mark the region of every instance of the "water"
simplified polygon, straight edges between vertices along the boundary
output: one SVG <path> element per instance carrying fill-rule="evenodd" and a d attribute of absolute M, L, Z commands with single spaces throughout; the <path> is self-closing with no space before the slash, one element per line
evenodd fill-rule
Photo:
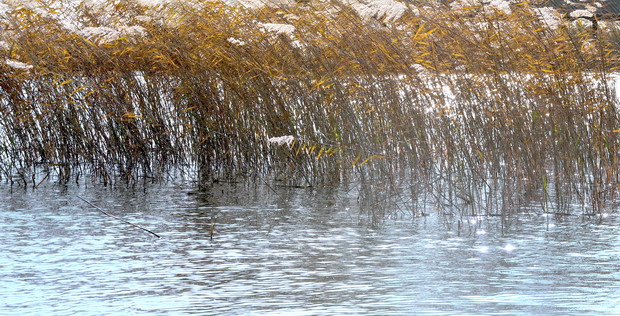
<path fill-rule="evenodd" d="M 455 223 L 434 215 L 421 219 L 388 221 L 379 228 L 371 228 L 357 212 L 355 198 L 341 199 L 343 189 L 333 188 L 324 190 L 247 188 L 223 184 L 203 193 L 189 195 L 190 187 L 181 185 L 160 185 L 137 189 L 75 186 L 67 187 L 44 183 L 39 190 L 9 192 L 9 186 L 0 186 L 0 315 L 61 315 L 144 314 L 167 315 L 198 314 L 418 314 L 500 315 L 531 314 L 620 314 L 620 217 L 615 214 L 598 219 L 557 218 L 534 215 L 515 218 L 502 225 L 499 219 L 466 219 L 459 232 Z M 76 197 L 81 196 L 107 211 L 158 233 L 161 239 L 105 216 Z M 215 234 L 210 238 L 213 220 Z"/>

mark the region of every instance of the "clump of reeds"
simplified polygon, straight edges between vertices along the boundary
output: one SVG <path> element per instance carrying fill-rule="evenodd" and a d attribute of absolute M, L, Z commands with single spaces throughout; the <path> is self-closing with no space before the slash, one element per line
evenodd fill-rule
<path fill-rule="evenodd" d="M 336 181 L 359 181 L 363 206 L 371 210 L 404 209 L 418 215 L 435 206 L 444 214 L 469 215 L 505 215 L 534 200 L 542 201 L 543 211 L 569 213 L 578 204 L 586 213 L 599 212 L 615 197 L 618 180 L 618 118 L 612 76 L 618 65 L 617 48 L 604 31 L 564 23 L 550 29 L 535 8 L 521 3 L 508 12 L 479 5 L 454 8 L 447 6 L 426 7 L 400 3 L 399 11 L 374 11 L 366 4 L 329 1 L 252 8 L 215 1 L 176 1 L 153 7 L 132 1 L 108 2 L 98 6 L 62 7 L 60 2 L 32 6 L 15 4 L 3 19 L 0 83 L 2 97 L 0 127 L 0 160 L 3 177 L 28 183 L 37 169 L 56 174 L 59 181 L 71 181 L 83 174 L 104 182 L 155 177 L 176 168 L 196 170 L 202 182 L 224 177 L 265 177 L 293 186 L 319 185 Z M 370 212 L 376 220 L 384 214 Z"/>

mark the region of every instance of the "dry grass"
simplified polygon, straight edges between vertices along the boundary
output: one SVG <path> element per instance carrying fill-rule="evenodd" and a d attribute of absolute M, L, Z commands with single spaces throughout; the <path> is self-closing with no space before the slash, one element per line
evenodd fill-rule
<path fill-rule="evenodd" d="M 86 175 L 99 182 L 130 181 L 164 175 L 172 169 L 196 170 L 203 182 L 224 177 L 269 178 L 290 185 L 316 185 L 344 181 L 358 182 L 364 208 L 387 211 L 394 209 L 420 214 L 432 204 L 446 214 L 473 215 L 506 215 L 535 198 L 542 201 L 544 211 L 566 213 L 580 206 L 583 213 L 602 212 L 616 197 L 619 170 L 618 115 L 611 76 L 618 66 L 618 53 L 604 31 L 575 27 L 548 28 L 528 5 L 514 6 L 510 14 L 474 8 L 462 10 L 418 8 L 420 15 L 408 11 L 396 22 L 362 18 L 353 9 L 337 1 L 248 10 L 218 2 L 178 2 L 154 11 L 130 1 L 111 6 L 105 15 L 83 6 L 78 15 L 84 26 L 122 28 L 128 26 L 141 26 L 142 36 L 122 34 L 110 42 L 70 31 L 54 16 L 59 13 L 17 8 L 3 23 L 6 46 L 0 53 L 5 60 L 16 60 L 34 67 L 23 70 L 1 63 L 0 171 L 7 180 L 36 184 L 34 174 L 43 169 L 65 183 Z M 260 23 L 282 23 L 296 27 L 292 34 L 269 32 Z M 287 146 L 269 145 L 269 137 L 293 135 L 296 140 Z M 384 215 L 372 210 L 376 221 Z"/>

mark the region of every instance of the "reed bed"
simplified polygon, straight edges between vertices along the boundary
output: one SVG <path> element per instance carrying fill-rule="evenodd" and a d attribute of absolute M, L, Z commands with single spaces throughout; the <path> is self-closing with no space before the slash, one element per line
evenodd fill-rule
<path fill-rule="evenodd" d="M 54 1 L 9 5 L 2 20 L 0 79 L 0 156 L 1 176 L 8 181 L 36 185 L 41 173 L 51 174 L 62 183 L 84 179 L 109 183 L 157 178 L 178 170 L 194 173 L 201 183 L 224 179 L 258 179 L 288 186 L 316 186 L 348 181 L 357 185 L 361 205 L 375 221 L 400 214 L 424 215 L 433 207 L 447 215 L 507 215 L 534 201 L 540 202 L 540 211 L 566 214 L 608 213 L 617 195 L 619 162 L 619 126 L 614 77 L 618 64 L 616 33 L 604 27 L 595 30 L 578 22 L 562 22 L 552 27 L 537 8 L 527 3 L 512 5 L 508 11 L 476 4 L 462 7 L 420 3 L 392 3 L 392 10 L 373 9 L 372 3 L 325 1 L 254 6 L 211 1 L 172 1 L 153 7 L 137 0 L 68 7 Z"/>

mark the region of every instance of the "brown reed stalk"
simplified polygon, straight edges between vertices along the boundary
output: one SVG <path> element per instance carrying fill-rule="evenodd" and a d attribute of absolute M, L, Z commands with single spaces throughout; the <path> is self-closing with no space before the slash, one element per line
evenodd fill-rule
<path fill-rule="evenodd" d="M 219 2 L 174 2 L 159 8 L 149 8 L 130 1 L 121 4 L 105 3 L 107 10 L 84 6 L 75 9 L 82 31 L 69 30 L 55 11 L 18 7 L 3 20 L 6 35 L 0 68 L 0 90 L 2 94 L 0 129 L 0 158 L 5 178 L 43 163 L 56 172 L 59 181 L 68 182 L 74 174 L 86 172 L 101 181 L 134 181 L 166 173 L 178 167 L 196 170 L 203 182 L 224 177 L 269 178 L 285 181 L 287 185 L 316 185 L 345 181 L 361 182 L 359 191 L 369 209 L 425 209 L 431 202 L 444 213 L 467 215 L 509 214 L 540 193 L 551 198 L 559 213 L 581 204 L 586 212 L 602 210 L 615 196 L 618 180 L 618 112 L 610 74 L 618 67 L 617 40 L 613 29 L 596 31 L 571 24 L 553 30 L 543 23 L 533 7 L 522 3 L 509 13 L 475 7 L 458 10 L 409 5 L 410 9 L 399 19 L 387 22 L 380 17 L 364 17 L 347 4 L 336 1 L 251 9 Z M 85 27 L 106 27 L 117 31 L 117 37 L 88 36 Z M 296 141 L 282 148 L 269 143 L 269 137 L 292 135 Z M 269 30 L 275 23 L 293 31 Z M 18 61 L 33 68 L 15 66 L 7 60 Z M 371 221 L 378 221 L 384 214 L 371 213 Z M 128 34 L 128 26 L 140 32 Z"/>

